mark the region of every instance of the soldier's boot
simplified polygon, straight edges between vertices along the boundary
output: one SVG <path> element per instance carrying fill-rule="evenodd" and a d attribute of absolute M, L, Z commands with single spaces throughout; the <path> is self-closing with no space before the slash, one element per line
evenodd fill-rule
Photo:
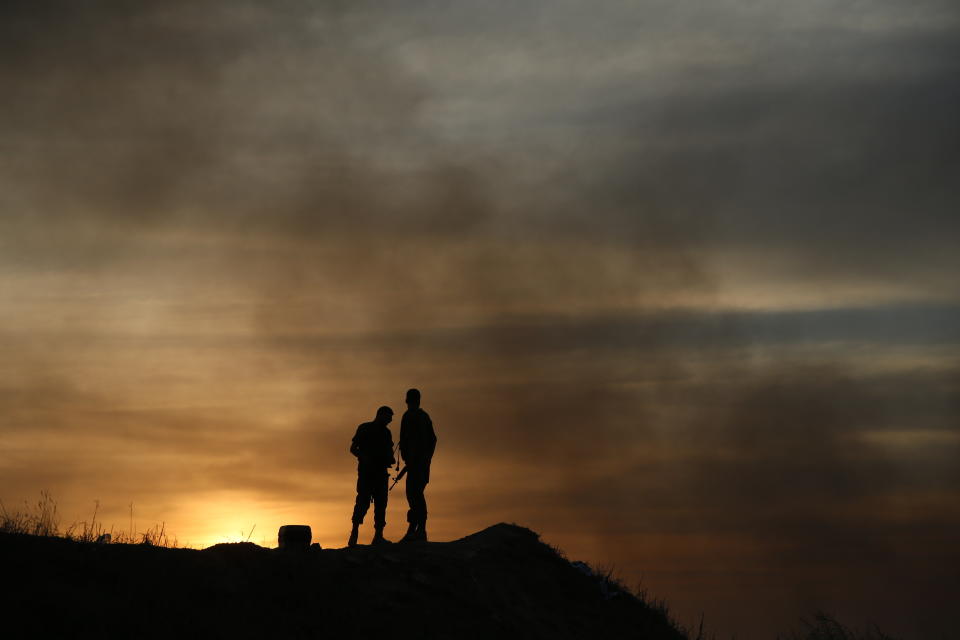
<path fill-rule="evenodd" d="M 390 544 L 392 542 L 384 538 L 383 533 L 383 527 L 375 528 L 375 533 L 374 537 L 371 542 L 371 545 L 375 546 L 378 545 Z"/>
<path fill-rule="evenodd" d="M 406 542 L 413 541 L 417 539 L 417 523 L 411 522 L 408 527 L 407 531 L 401 540 L 401 542 Z"/>
<path fill-rule="evenodd" d="M 425 521 L 421 521 L 417 526 L 415 540 L 424 542 L 428 541 Z"/>
<path fill-rule="evenodd" d="M 358 537 L 358 530 L 359 524 L 354 523 L 348 540 L 347 547 L 354 547 L 357 545 Z"/>

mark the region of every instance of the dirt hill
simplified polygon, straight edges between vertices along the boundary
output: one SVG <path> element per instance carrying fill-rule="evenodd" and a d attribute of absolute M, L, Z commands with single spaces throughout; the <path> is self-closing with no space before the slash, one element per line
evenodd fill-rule
<path fill-rule="evenodd" d="M 63 539 L 0 533 L 0 561 L 5 585 L 12 594 L 4 598 L 4 637 L 257 638 L 548 638 L 552 639 L 621 637 L 672 640 L 685 638 L 661 612 L 588 571 L 584 565 L 570 563 L 526 528 L 499 524 L 456 541 L 294 552 L 266 549 L 250 543 L 222 544 L 204 550 L 172 549 L 139 545 L 81 543 Z"/>

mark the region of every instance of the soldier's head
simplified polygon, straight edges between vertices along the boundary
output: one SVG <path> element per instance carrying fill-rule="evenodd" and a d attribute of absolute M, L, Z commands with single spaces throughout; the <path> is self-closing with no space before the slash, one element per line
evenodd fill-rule
<path fill-rule="evenodd" d="M 406 403 L 410 409 L 414 409 L 419 408 L 420 404 L 421 397 L 419 389 L 411 388 L 406 393 Z"/>
<path fill-rule="evenodd" d="M 377 409 L 376 415 L 375 422 L 385 425 L 390 423 L 392 421 L 393 411 L 390 407 L 386 406 L 382 406 Z"/>

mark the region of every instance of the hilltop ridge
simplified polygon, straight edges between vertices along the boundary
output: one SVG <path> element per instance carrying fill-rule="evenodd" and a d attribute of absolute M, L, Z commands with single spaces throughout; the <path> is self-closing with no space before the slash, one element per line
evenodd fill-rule
<path fill-rule="evenodd" d="M 246 543 L 218 544 L 203 550 L 173 549 L 145 545 L 99 544 L 16 534 L 0 534 L 0 558 L 7 583 L 16 590 L 7 600 L 15 626 L 22 623 L 30 635 L 58 635 L 62 637 L 217 638 L 260 637 L 317 638 L 343 634 L 358 638 L 598 638 L 612 634 L 656 640 L 680 640 L 686 637 L 663 612 L 590 571 L 583 563 L 570 563 L 527 528 L 501 523 L 455 541 L 286 552 Z"/>

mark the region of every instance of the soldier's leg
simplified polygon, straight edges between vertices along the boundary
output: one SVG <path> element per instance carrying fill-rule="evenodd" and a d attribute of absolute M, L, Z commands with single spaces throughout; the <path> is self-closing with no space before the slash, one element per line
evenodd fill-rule
<path fill-rule="evenodd" d="M 362 523 L 369 508 L 370 499 L 369 486 L 362 474 L 358 473 L 357 490 L 357 494 L 352 516 L 352 528 L 347 543 L 348 547 L 354 547 L 357 543 L 359 532 L 359 527 Z"/>
<path fill-rule="evenodd" d="M 385 517 L 387 504 L 388 490 L 388 475 L 385 468 L 379 475 L 371 479 L 371 487 L 374 504 L 374 512 L 375 534 L 371 544 L 376 545 L 385 544 L 391 542 L 383 537 L 383 530 L 386 524 Z"/>
<path fill-rule="evenodd" d="M 407 518 L 407 522 L 411 524 L 415 528 L 417 521 L 415 506 L 416 502 L 416 487 L 414 479 L 414 474 L 413 470 L 408 469 L 405 484 L 405 492 L 408 505 Z"/>
<path fill-rule="evenodd" d="M 407 521 L 414 525 L 421 526 L 427 520 L 426 503 L 424 495 L 424 491 L 426 484 L 426 474 L 420 469 L 408 471 L 406 485 L 405 489 L 409 507 L 407 517 Z"/>
<path fill-rule="evenodd" d="M 362 475 L 358 475 L 357 488 L 357 494 L 352 519 L 354 525 L 362 524 L 369 507 L 371 495 L 368 480 Z"/>
<path fill-rule="evenodd" d="M 374 520 L 375 528 L 381 530 L 385 527 L 386 522 L 385 519 L 388 497 L 388 475 L 385 469 L 381 474 L 371 479 L 372 483 L 371 491 L 374 502 Z"/>
<path fill-rule="evenodd" d="M 421 482 L 419 494 L 420 498 L 419 510 L 420 520 L 420 530 L 424 532 L 428 513 L 427 508 L 427 504 L 425 496 L 425 491 L 426 487 L 429 482 L 429 467 L 426 466 L 420 480 Z"/>

